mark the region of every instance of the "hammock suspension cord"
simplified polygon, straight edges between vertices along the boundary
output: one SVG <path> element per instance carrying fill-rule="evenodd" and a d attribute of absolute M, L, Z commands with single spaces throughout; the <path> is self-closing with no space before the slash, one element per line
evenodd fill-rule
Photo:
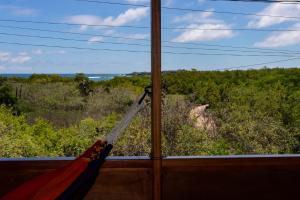
<path fill-rule="evenodd" d="M 108 144 L 114 144 L 120 136 L 129 125 L 138 112 L 145 106 L 144 100 L 146 96 L 151 94 L 149 85 L 148 87 L 145 88 L 144 93 L 144 94 L 140 96 L 138 100 L 132 104 L 128 111 L 122 119 L 113 129 L 110 134 L 106 137 L 105 142 L 106 140 Z"/>

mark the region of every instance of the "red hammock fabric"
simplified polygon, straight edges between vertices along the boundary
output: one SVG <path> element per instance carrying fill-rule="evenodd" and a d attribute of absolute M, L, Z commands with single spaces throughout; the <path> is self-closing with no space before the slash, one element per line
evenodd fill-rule
<path fill-rule="evenodd" d="M 91 165 L 94 161 L 98 161 L 103 158 L 103 161 L 106 156 L 100 156 L 104 151 L 107 147 L 107 143 L 102 141 L 97 141 L 96 143 L 75 160 L 69 164 L 63 167 L 48 173 L 42 175 L 30 180 L 7 194 L 4 197 L 0 198 L 2 200 L 15 200 L 13 199 L 22 200 L 49 200 L 58 199 L 66 190 L 70 188 L 75 181 L 83 174 L 88 170 Z M 81 176 L 81 180 L 84 180 Z M 100 162 L 97 166 L 99 165 L 100 168 Z"/>

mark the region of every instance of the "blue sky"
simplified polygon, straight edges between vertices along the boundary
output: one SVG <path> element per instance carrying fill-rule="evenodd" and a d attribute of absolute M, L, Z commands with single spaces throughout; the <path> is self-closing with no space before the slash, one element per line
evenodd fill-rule
<path fill-rule="evenodd" d="M 38 24 L 1 21 L 7 19 L 20 20 L 43 21 L 66 23 L 118 26 L 150 26 L 150 12 L 149 8 L 134 6 L 123 6 L 99 4 L 72 0 L 1 0 L 0 4 L 0 73 L 76 73 L 80 72 L 89 73 L 128 73 L 136 71 L 150 71 L 150 59 L 149 48 L 150 29 L 115 27 L 101 27 L 77 26 L 52 24 Z M 289 18 L 282 18 L 220 14 L 207 12 L 200 12 L 163 10 L 163 27 L 173 27 L 178 29 L 163 30 L 163 41 L 173 41 L 162 45 L 192 48 L 221 49 L 223 51 L 198 49 L 183 49 L 163 47 L 163 52 L 193 53 L 198 55 L 163 54 L 162 60 L 163 70 L 189 69 L 194 68 L 201 70 L 212 70 L 283 60 L 291 58 L 279 53 L 274 53 L 273 50 L 279 50 L 300 51 L 299 45 L 300 41 L 300 32 L 261 32 L 234 30 L 240 28 L 269 29 L 300 29 L 299 19 Z M 275 4 L 232 2 L 215 2 L 203 0 L 163 0 L 163 6 L 219 11 L 225 11 L 287 16 L 300 16 L 300 4 Z M 55 46 L 140 51 L 144 52 L 122 52 L 79 50 L 64 48 L 56 48 L 7 44 L 1 42 L 20 43 Z M 219 45 L 242 46 L 253 48 L 264 48 L 273 52 L 264 54 L 260 51 L 244 52 L 231 51 L 237 49 L 206 46 L 202 45 Z M 290 61 L 274 63 L 266 66 L 273 67 L 279 66 L 290 67 L 296 67 L 300 64 L 298 59 Z M 81 35 L 68 34 L 19 29 L 13 27 L 29 28 L 80 33 Z M 82 41 L 68 41 L 43 38 L 24 37 L 6 34 L 12 34 L 73 39 Z M 114 0 L 113 2 L 140 4 L 149 4 L 148 0 Z M 251 54 L 260 56 L 248 56 L 238 57 L 222 55 L 209 56 L 199 54 L 225 54 Z M 137 43 L 145 46 L 131 46 L 120 44 L 109 44 L 104 42 L 131 43 Z M 116 37 L 135 38 L 133 39 L 125 39 L 94 36 L 90 35 L 104 35 Z M 198 30 L 200 29 L 227 29 L 225 30 Z M 189 29 L 179 29 L 184 27 Z M 288 56 L 298 56 L 289 54 Z"/>

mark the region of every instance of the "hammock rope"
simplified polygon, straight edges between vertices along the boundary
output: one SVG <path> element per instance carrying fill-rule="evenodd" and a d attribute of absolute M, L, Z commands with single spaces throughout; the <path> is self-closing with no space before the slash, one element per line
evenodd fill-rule
<path fill-rule="evenodd" d="M 110 134 L 106 137 L 105 142 L 106 140 L 108 144 L 114 144 L 120 136 L 129 125 L 132 120 L 139 111 L 145 106 L 144 101 L 144 100 L 146 96 L 151 94 L 149 85 L 148 87 L 145 88 L 144 92 L 138 99 L 138 101 L 134 102 L 120 122 L 119 122 L 117 126 L 114 127 Z"/>
<path fill-rule="evenodd" d="M 150 94 L 149 87 L 146 87 L 144 93 L 137 101 L 133 103 L 124 117 L 113 129 L 104 141 L 99 140 L 95 143 L 76 159 L 65 166 L 45 174 L 43 174 L 28 181 L 8 193 L 0 199 L 1 200 L 10 200 L 14 199 L 23 200 L 52 200 L 56 199 L 60 200 L 75 199 L 83 199 L 93 185 L 98 175 L 101 166 L 112 149 L 114 144 L 122 133 L 128 127 L 130 123 L 136 115 L 145 105 L 144 100 L 146 96 Z"/>

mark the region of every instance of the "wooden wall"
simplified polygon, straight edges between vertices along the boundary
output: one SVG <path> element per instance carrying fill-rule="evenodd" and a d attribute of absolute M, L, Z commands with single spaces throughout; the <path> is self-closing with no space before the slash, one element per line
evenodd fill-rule
<path fill-rule="evenodd" d="M 207 200 L 214 199 L 258 199 L 271 200 L 300 199 L 300 157 L 294 156 L 286 157 L 236 157 L 194 158 L 184 159 L 180 158 L 164 159 L 162 163 L 163 167 L 162 179 L 163 183 L 163 199 L 169 200 L 184 199 L 203 199 Z M 114 200 L 125 199 L 136 200 L 151 199 L 152 175 L 150 160 L 119 159 L 115 160 L 109 159 L 104 165 L 100 171 L 100 175 L 97 180 L 96 183 L 85 199 L 97 199 Z M 32 161 L 24 160 L 22 161 L 0 161 L 0 196 L 4 194 L 12 188 L 33 177 L 64 165 L 71 161 L 65 160 L 40 160 Z"/>

